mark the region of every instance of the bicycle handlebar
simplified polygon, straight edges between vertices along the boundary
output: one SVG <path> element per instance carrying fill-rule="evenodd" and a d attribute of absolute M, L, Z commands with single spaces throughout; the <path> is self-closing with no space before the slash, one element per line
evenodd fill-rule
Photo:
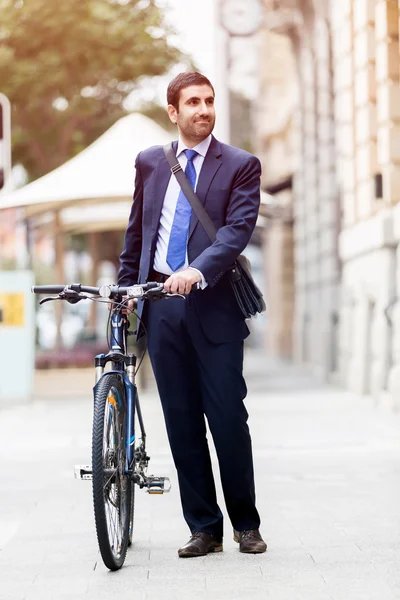
<path fill-rule="evenodd" d="M 36 286 L 31 287 L 31 291 L 36 294 L 58 294 L 71 292 L 80 293 L 87 293 L 102 297 L 111 299 L 116 296 L 127 296 L 130 298 L 139 298 L 144 296 L 148 291 L 152 290 L 162 292 L 164 284 L 155 282 L 150 282 L 143 284 L 138 284 L 130 286 L 104 285 L 99 287 L 87 286 L 79 284 L 61 285 L 63 284 Z"/>

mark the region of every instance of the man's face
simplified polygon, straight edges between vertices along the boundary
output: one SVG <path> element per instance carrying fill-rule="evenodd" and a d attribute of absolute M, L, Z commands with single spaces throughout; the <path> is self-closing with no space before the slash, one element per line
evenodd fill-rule
<path fill-rule="evenodd" d="M 207 85 L 194 85 L 180 90 L 179 107 L 179 112 L 171 105 L 168 106 L 168 113 L 172 122 L 177 124 L 182 138 L 186 141 L 199 143 L 211 133 L 215 124 L 215 118 L 214 95 L 212 89 Z"/>

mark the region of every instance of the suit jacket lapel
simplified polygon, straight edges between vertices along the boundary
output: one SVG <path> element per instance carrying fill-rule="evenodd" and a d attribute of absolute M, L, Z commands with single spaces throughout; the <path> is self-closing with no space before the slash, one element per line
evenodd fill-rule
<path fill-rule="evenodd" d="M 157 165 L 154 180 L 155 189 L 154 192 L 154 201 L 152 215 L 152 238 L 154 237 L 158 229 L 162 209 L 166 192 L 171 175 L 169 164 L 162 150 L 162 155 Z M 177 140 L 173 144 L 174 151 L 176 152 L 177 146 Z"/>
<path fill-rule="evenodd" d="M 215 175 L 222 163 L 219 158 L 222 154 L 221 149 L 221 144 L 212 136 L 211 142 L 203 163 L 200 174 L 196 190 L 196 194 L 204 207 L 207 194 L 212 181 Z M 192 212 L 189 230 L 189 238 L 191 237 L 199 221 L 193 210 Z"/>

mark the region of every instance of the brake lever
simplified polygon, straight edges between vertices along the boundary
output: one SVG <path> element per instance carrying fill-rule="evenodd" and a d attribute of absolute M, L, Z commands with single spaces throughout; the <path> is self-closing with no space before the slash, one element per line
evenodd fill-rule
<path fill-rule="evenodd" d="M 163 298 L 180 297 L 181 298 L 186 299 L 184 295 L 173 293 L 168 292 L 164 290 L 152 289 L 151 289 L 146 292 L 145 297 L 147 299 L 151 301 L 158 301 L 162 299 Z"/>
<path fill-rule="evenodd" d="M 41 305 L 49 301 L 61 300 L 62 298 L 58 297 L 48 297 L 44 298 L 39 301 L 39 305 Z"/>
<path fill-rule="evenodd" d="M 178 297 L 183 299 L 186 300 L 186 297 L 184 295 L 176 293 L 173 293 L 165 292 L 164 296 L 170 298 L 178 298 Z"/>

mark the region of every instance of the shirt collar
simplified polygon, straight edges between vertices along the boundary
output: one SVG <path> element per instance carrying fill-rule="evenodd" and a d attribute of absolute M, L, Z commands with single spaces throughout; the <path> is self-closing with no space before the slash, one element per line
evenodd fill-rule
<path fill-rule="evenodd" d="M 192 149 L 205 158 L 206 155 L 208 150 L 211 143 L 212 137 L 211 133 L 210 135 Z M 187 146 L 183 143 L 181 139 L 179 137 L 178 141 L 177 152 L 176 151 L 177 158 L 186 148 L 187 150 Z"/>

